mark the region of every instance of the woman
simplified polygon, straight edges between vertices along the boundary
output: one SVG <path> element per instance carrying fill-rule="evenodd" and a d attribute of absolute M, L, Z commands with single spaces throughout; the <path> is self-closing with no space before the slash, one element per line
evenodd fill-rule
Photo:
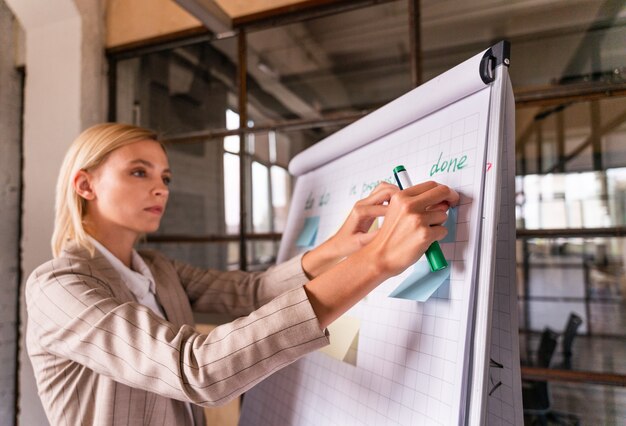
<path fill-rule="evenodd" d="M 26 296 L 28 314 L 27 345 L 43 404 L 50 422 L 55 425 L 80 424 L 157 424 L 176 425 L 203 424 L 201 406 L 222 404 L 246 391 L 267 375 L 328 343 L 327 326 L 383 281 L 413 264 L 433 241 L 443 238 L 447 232 L 443 226 L 448 206 L 459 201 L 457 192 L 431 181 L 400 191 L 392 185 L 382 184 L 370 196 L 358 202 L 337 234 L 315 249 L 262 273 L 226 272 L 199 269 L 151 251 L 136 252 L 133 247 L 141 235 L 157 230 L 166 205 L 171 174 L 166 153 L 153 132 L 129 125 L 101 124 L 86 130 L 75 140 L 65 157 L 58 180 L 55 227 L 52 243 L 54 259 L 37 268 L 27 281 Z M 213 330 L 208 336 L 193 329 L 192 311 L 225 312 L 240 318 Z M 384 215 L 384 224 L 376 234 L 367 234 L 373 219 Z"/>

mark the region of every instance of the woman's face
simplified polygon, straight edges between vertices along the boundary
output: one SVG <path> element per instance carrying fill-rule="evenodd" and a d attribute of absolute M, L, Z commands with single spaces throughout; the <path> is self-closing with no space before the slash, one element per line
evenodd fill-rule
<path fill-rule="evenodd" d="M 171 177 L 167 156 L 160 143 L 150 140 L 145 140 L 126 145 L 111 152 L 104 162 L 91 173 L 91 188 L 93 192 L 93 199 L 87 201 L 87 218 L 90 226 L 95 226 L 97 234 L 102 232 L 137 236 L 143 233 L 153 232 L 158 229 L 169 195 L 168 185 Z"/>

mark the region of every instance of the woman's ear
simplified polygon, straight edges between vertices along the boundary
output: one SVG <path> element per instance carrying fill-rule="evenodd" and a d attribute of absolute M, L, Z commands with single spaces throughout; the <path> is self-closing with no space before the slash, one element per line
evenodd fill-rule
<path fill-rule="evenodd" d="M 86 200 L 91 200 L 95 199 L 95 193 L 93 189 L 92 182 L 93 176 L 85 170 L 81 170 L 74 176 L 73 183 L 73 187 L 77 194 Z"/>

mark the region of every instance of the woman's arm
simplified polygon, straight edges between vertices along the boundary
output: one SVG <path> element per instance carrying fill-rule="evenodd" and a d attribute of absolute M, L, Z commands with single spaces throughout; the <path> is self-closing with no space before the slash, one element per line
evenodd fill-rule
<path fill-rule="evenodd" d="M 47 263 L 32 274 L 26 285 L 26 299 L 28 314 L 27 345 L 41 392 L 51 395 L 83 391 L 76 387 L 76 374 L 98 374 L 123 384 L 171 398 L 209 406 L 224 403 L 242 393 L 272 372 L 292 362 L 301 356 L 328 344 L 328 338 L 322 330 L 303 287 L 285 292 L 249 315 L 215 328 L 210 334 L 201 334 L 189 325 L 177 326 L 159 317 L 148 308 L 140 304 L 120 301 L 114 294 L 98 266 L 88 262 L 62 258 Z"/>
<path fill-rule="evenodd" d="M 262 272 L 226 271 L 198 268 L 179 261 L 172 261 L 175 272 L 183 286 L 193 310 L 199 312 L 224 313 L 234 317 L 246 315 L 278 296 L 289 290 L 301 287 L 309 281 L 302 268 L 301 256 L 297 256 L 289 260 Z M 161 254 L 155 254 L 162 257 L 160 264 L 170 263 Z"/>

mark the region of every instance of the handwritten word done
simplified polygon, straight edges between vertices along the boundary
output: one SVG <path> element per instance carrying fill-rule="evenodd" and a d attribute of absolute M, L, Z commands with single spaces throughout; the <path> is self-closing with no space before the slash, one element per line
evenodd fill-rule
<path fill-rule="evenodd" d="M 462 169 L 466 166 L 467 156 L 468 155 L 464 155 L 459 158 L 454 158 L 447 160 L 442 161 L 442 157 L 443 153 L 440 153 L 437 163 L 433 164 L 430 170 L 430 177 L 438 173 L 455 172 Z"/>

